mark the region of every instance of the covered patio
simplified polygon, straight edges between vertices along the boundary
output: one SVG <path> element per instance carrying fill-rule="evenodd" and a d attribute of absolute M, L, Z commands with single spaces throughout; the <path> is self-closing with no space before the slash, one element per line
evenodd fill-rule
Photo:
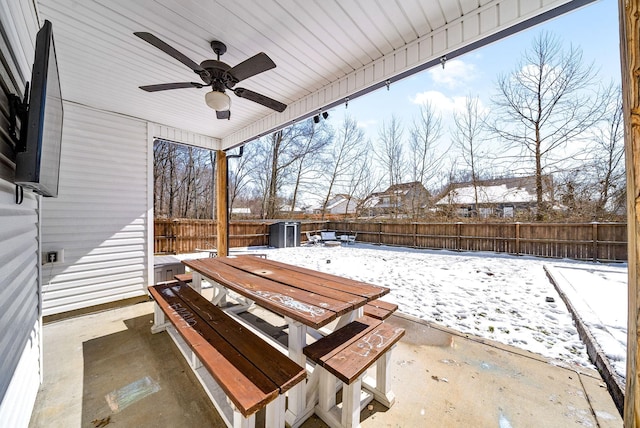
<path fill-rule="evenodd" d="M 551 1 L 487 0 L 301 2 L 289 1 L 102 1 L 24 0 L 0 3 L 1 56 L 0 209 L 0 340 L 4 355 L 0 370 L 0 426 L 83 426 L 108 417 L 104 396 L 148 377 L 153 398 L 132 400 L 112 417 L 124 426 L 158 426 L 158 410 L 171 416 L 194 417 L 192 426 L 215 425 L 216 415 L 195 381 L 170 376 L 187 370 L 166 337 L 150 335 L 151 303 L 135 303 L 147 299 L 147 286 L 153 282 L 153 143 L 162 140 L 211 149 L 216 153 L 218 237 L 227 236 L 227 152 L 303 119 L 312 117 L 405 78 L 537 24 L 588 5 L 594 0 Z M 576 423 L 619 427 L 620 420 L 598 374 L 557 367 L 521 351 L 467 337 L 398 315 L 390 320 L 408 329 L 394 357 L 393 372 L 398 403 L 390 412 L 375 406 L 363 412 L 363 426 L 395 425 L 524 426 L 530 425 L 569 426 Z M 44 198 L 27 191 L 19 204 L 15 183 L 16 146 L 10 132 L 10 98 L 22 99 L 31 74 L 36 33 L 46 20 L 52 21 L 64 109 L 59 198 Z M 638 4 L 620 0 L 620 30 L 626 127 L 629 236 L 629 344 L 625 426 L 640 425 L 640 400 L 636 369 L 638 304 L 636 213 L 638 146 Z M 221 59 L 232 67 L 264 51 L 277 66 L 240 83 L 247 90 L 231 93 L 230 114 L 219 115 L 207 105 L 198 69 L 190 70 L 184 64 L 215 58 L 210 42 L 220 40 L 229 48 Z M 190 58 L 181 61 L 133 33 L 148 32 Z M 154 93 L 142 91 L 139 86 L 194 80 L 187 89 Z M 248 89 L 287 106 L 281 113 L 269 101 L 257 102 Z M 217 255 L 228 254 L 227 240 L 218 239 Z M 51 250 L 62 257 L 52 264 L 41 258 Z M 43 317 L 60 320 L 43 324 Z M 316 419 L 304 426 L 320 425 Z"/>
<path fill-rule="evenodd" d="M 390 410 L 374 401 L 361 414 L 361 427 L 477 426 L 620 427 L 622 420 L 598 372 L 581 368 L 551 364 L 541 356 L 499 343 L 472 337 L 404 315 L 395 315 L 386 322 L 405 329 L 407 333 L 394 351 L 391 367 L 391 379 L 396 402 Z M 158 426 L 223 426 L 222 421 L 192 372 L 166 333 L 153 335 L 149 331 L 153 320 L 152 302 L 147 302 L 125 307 L 49 323 L 44 326 L 44 379 L 29 426 L 33 428 L 56 426 L 99 426 L 99 422 L 109 418 L 109 426 L 153 427 Z M 259 309 L 245 314 L 245 318 L 256 324 L 263 324 L 267 320 L 275 325 L 272 335 L 282 342 L 287 340 L 287 325 L 267 312 Z M 315 414 L 301 427 L 327 427 Z M 263 415 L 258 414 L 258 425 Z"/>

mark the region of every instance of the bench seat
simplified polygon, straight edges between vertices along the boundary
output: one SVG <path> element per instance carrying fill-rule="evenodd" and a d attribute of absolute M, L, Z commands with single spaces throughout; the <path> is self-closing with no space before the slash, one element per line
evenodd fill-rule
<path fill-rule="evenodd" d="M 174 275 L 175 280 L 176 280 L 179 282 L 189 283 L 192 282 L 193 276 L 193 274 L 191 273 L 185 273 L 183 274 L 178 274 Z"/>
<path fill-rule="evenodd" d="M 316 407 L 316 413 L 331 427 L 351 428 L 359 426 L 360 411 L 373 397 L 387 407 L 392 405 L 394 397 L 388 386 L 387 371 L 389 365 L 391 350 L 404 334 L 404 330 L 370 317 L 364 316 L 304 348 L 303 353 L 316 364 L 316 370 L 320 370 L 319 381 L 319 403 Z M 336 379 L 344 383 L 342 410 L 336 404 Z M 365 371 L 376 363 L 376 377 L 374 383 L 363 382 Z M 363 400 L 360 395 L 362 386 L 369 391 L 368 397 Z"/>
<path fill-rule="evenodd" d="M 364 315 L 380 320 L 385 320 L 391 316 L 398 308 L 397 304 L 386 302 L 378 299 L 368 302 L 364 307 Z"/>
<path fill-rule="evenodd" d="M 284 426 L 285 404 L 284 393 L 306 378 L 306 370 L 250 331 L 184 283 L 149 286 L 149 291 L 157 304 L 155 332 L 160 331 L 162 326 L 178 332 L 181 340 L 175 342 L 179 346 L 186 344 L 189 349 L 181 349 L 228 426 L 239 427 L 253 427 L 255 423 L 255 413 L 266 407 L 266 420 L 272 426 Z M 210 391 L 210 382 L 202 381 L 201 368 L 206 368 L 214 382 L 213 387 L 217 391 Z M 230 404 L 215 398 L 220 396 L 221 391 Z M 164 315 L 170 322 L 164 323 Z"/>

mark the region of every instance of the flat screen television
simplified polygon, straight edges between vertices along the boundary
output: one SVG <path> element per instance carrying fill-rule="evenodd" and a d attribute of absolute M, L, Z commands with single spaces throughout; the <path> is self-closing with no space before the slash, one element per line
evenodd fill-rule
<path fill-rule="evenodd" d="M 24 140 L 24 146 L 16 154 L 16 160 L 15 183 L 47 197 L 57 197 L 58 193 L 63 117 L 63 108 L 56 56 L 51 22 L 46 21 L 37 34 L 26 121 L 22 123 L 21 136 Z"/>

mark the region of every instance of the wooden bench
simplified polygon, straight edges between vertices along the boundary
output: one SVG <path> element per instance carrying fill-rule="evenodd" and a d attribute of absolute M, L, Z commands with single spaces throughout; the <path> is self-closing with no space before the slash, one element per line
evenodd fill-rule
<path fill-rule="evenodd" d="M 185 283 L 150 286 L 149 290 L 156 303 L 154 333 L 166 329 L 193 369 L 227 426 L 237 428 L 255 427 L 255 413 L 264 408 L 266 426 L 285 427 L 285 392 L 306 378 L 306 370 L 240 324 L 219 308 L 212 304 Z M 170 323 L 165 322 L 165 316 L 169 319 Z"/>
<path fill-rule="evenodd" d="M 336 235 L 337 234 L 333 231 L 321 231 L 320 234 L 320 242 L 324 243 L 329 242 L 336 241 L 334 242 L 339 242 L 339 240 Z"/>
<path fill-rule="evenodd" d="M 182 274 L 178 274 L 174 275 L 174 278 L 179 282 L 183 282 L 188 284 L 188 283 L 192 282 L 193 278 L 193 277 L 192 273 L 186 273 Z"/>
<path fill-rule="evenodd" d="M 389 387 L 387 379 L 391 350 L 404 334 L 404 329 L 394 327 L 379 320 L 364 316 L 308 346 L 303 349 L 304 354 L 317 364 L 315 370 L 319 370 L 319 402 L 315 410 L 319 417 L 331 427 L 351 428 L 359 426 L 361 409 L 374 398 L 385 406 L 390 407 L 395 399 Z M 341 410 L 336 404 L 336 379 L 344 383 L 342 394 L 343 399 Z M 374 383 L 364 379 L 365 372 L 376 362 L 376 375 Z M 370 393 L 361 401 L 361 390 L 363 387 Z"/>
<path fill-rule="evenodd" d="M 398 305 L 380 300 L 374 300 L 364 305 L 364 315 L 380 320 L 385 320 L 391 316 L 398 308 Z"/>

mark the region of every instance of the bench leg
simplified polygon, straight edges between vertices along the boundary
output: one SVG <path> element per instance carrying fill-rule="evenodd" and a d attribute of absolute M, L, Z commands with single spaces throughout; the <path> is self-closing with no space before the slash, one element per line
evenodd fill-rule
<path fill-rule="evenodd" d="M 233 406 L 233 428 L 255 428 L 255 413 L 246 418 Z"/>
<path fill-rule="evenodd" d="M 376 376 L 375 380 L 366 376 L 362 386 L 373 395 L 376 400 L 388 408 L 389 408 L 395 403 L 395 394 L 390 390 L 389 379 L 391 356 L 392 351 L 396 345 L 395 345 L 377 360 L 376 365 Z"/>
<path fill-rule="evenodd" d="M 336 405 L 336 386 L 337 381 L 336 377 L 323 368 L 318 365 L 314 370 L 319 371 L 318 390 L 319 388 L 318 407 L 320 412 L 327 413 Z"/>
<path fill-rule="evenodd" d="M 350 385 L 345 384 L 342 391 L 343 399 L 341 422 L 341 426 L 345 428 L 355 428 L 360 426 L 360 402 L 362 377 L 360 377 Z"/>
<path fill-rule="evenodd" d="M 166 330 L 167 326 L 171 323 L 166 321 L 165 315 L 161 308 L 156 304 L 154 304 L 154 323 L 151 328 L 152 335 Z"/>
<path fill-rule="evenodd" d="M 277 398 L 266 406 L 265 423 L 265 427 L 285 427 L 285 395 L 279 394 Z"/>
<path fill-rule="evenodd" d="M 355 428 L 360 427 L 360 414 L 363 404 L 361 391 L 362 375 L 350 385 L 342 384 L 342 408 L 340 409 L 336 404 L 336 388 L 338 385 L 338 381 L 336 377 L 320 366 L 316 366 L 315 370 L 320 371 L 319 388 L 319 400 L 315 410 L 317 414 L 330 428 Z"/>

